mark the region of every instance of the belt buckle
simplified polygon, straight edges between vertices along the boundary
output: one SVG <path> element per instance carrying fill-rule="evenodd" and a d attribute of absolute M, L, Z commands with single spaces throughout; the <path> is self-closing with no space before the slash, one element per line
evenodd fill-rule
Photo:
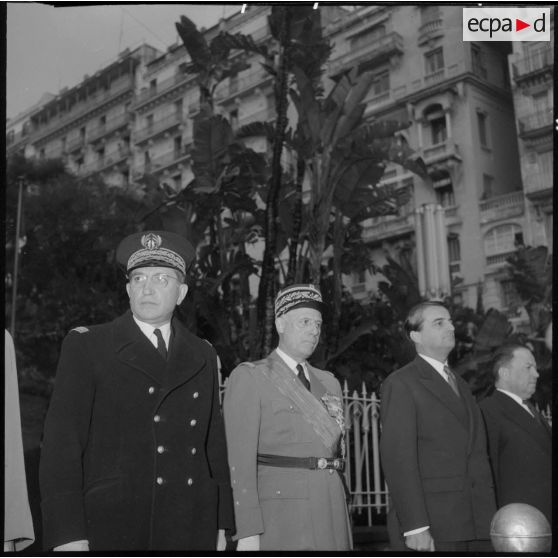
<path fill-rule="evenodd" d="M 320 469 L 326 469 L 327 467 L 327 459 L 325 458 L 318 458 L 317 464 L 317 468 Z"/>
<path fill-rule="evenodd" d="M 336 470 L 340 470 L 341 468 L 341 463 L 340 459 L 334 459 L 333 462 L 333 466 Z"/>

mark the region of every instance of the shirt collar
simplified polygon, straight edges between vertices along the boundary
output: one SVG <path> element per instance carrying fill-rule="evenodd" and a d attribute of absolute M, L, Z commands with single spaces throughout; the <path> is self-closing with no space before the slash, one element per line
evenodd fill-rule
<path fill-rule="evenodd" d="M 527 409 L 529 408 L 524 404 L 524 403 L 522 399 L 516 394 L 507 390 L 500 388 L 495 388 L 499 391 L 510 397 L 523 407 Z"/>
<path fill-rule="evenodd" d="M 288 355 L 278 347 L 276 349 L 277 354 L 284 360 L 287 365 L 293 372 L 293 373 L 298 374 L 296 368 L 297 364 L 301 364 L 304 370 L 306 376 L 309 376 L 306 370 L 306 366 L 305 362 L 298 363 L 297 361 Z"/>
<path fill-rule="evenodd" d="M 444 370 L 444 367 L 447 366 L 447 362 L 440 362 L 440 361 L 420 353 L 417 354 L 422 358 L 429 364 L 442 376 L 444 380 L 447 380 L 447 375 Z"/>
<path fill-rule="evenodd" d="M 159 329 L 168 348 L 169 346 L 171 327 L 170 322 L 162 325 L 157 328 L 150 324 L 143 322 L 139 320 L 133 315 L 134 320 L 144 335 L 155 345 L 156 343 L 156 339 L 153 335 L 154 329 Z"/>

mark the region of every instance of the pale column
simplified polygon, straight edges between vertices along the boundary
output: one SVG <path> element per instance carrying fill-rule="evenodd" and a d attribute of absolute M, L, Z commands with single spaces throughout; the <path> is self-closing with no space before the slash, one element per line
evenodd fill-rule
<path fill-rule="evenodd" d="M 443 207 L 438 205 L 435 210 L 437 249 L 437 256 L 439 284 L 439 292 L 438 296 L 443 297 L 450 294 L 451 289 L 451 285 L 449 269 L 449 258 L 447 240 L 447 230 L 445 220 L 445 211 Z"/>
<path fill-rule="evenodd" d="M 425 296 L 426 292 L 425 258 L 424 239 L 422 229 L 423 211 L 423 207 L 415 208 L 415 230 L 416 246 L 417 268 L 417 272 L 419 287 L 419 291 L 422 296 Z"/>

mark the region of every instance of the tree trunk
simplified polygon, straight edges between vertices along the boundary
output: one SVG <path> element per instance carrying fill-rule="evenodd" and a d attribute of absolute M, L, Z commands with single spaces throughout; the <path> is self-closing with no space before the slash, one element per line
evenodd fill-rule
<path fill-rule="evenodd" d="M 287 107 L 288 65 L 291 14 L 289 8 L 280 8 L 282 12 L 280 40 L 280 56 L 277 81 L 275 89 L 277 113 L 273 150 L 272 171 L 266 209 L 265 228 L 265 236 L 266 242 L 262 265 L 262 273 L 259 287 L 258 300 L 258 321 L 261 325 L 260 357 L 266 355 L 271 351 L 274 328 L 274 299 L 276 287 L 275 282 L 275 259 L 277 230 L 278 198 L 281 186 L 281 157 L 287 123 Z"/>
<path fill-rule="evenodd" d="M 295 206 L 293 216 L 293 226 L 291 240 L 289 246 L 289 254 L 288 271 L 286 284 L 293 284 L 297 275 L 297 261 L 298 263 L 297 253 L 302 222 L 302 188 L 305 170 L 305 161 L 299 154 L 297 158 L 297 168 L 295 202 Z"/>

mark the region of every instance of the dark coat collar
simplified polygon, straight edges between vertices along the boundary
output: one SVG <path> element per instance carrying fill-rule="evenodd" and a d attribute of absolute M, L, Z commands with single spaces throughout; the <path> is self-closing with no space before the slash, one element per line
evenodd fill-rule
<path fill-rule="evenodd" d="M 206 362 L 205 356 L 201 353 L 199 345 L 200 341 L 187 330 L 177 319 L 173 318 L 171 325 L 172 332 L 168 358 L 165 363 L 155 348 L 140 329 L 134 320 L 131 311 L 128 311 L 113 322 L 113 329 L 114 349 L 118 359 L 141 372 L 146 374 L 159 384 L 163 384 L 167 377 L 168 387 L 171 389 L 183 383 L 200 371 Z"/>
<path fill-rule="evenodd" d="M 497 390 L 488 398 L 491 399 L 498 405 L 505 416 L 509 420 L 525 431 L 547 451 L 551 451 L 551 446 L 549 442 L 551 439 L 551 433 L 549 425 L 542 426 L 523 408 L 517 402 L 507 395 Z"/>

